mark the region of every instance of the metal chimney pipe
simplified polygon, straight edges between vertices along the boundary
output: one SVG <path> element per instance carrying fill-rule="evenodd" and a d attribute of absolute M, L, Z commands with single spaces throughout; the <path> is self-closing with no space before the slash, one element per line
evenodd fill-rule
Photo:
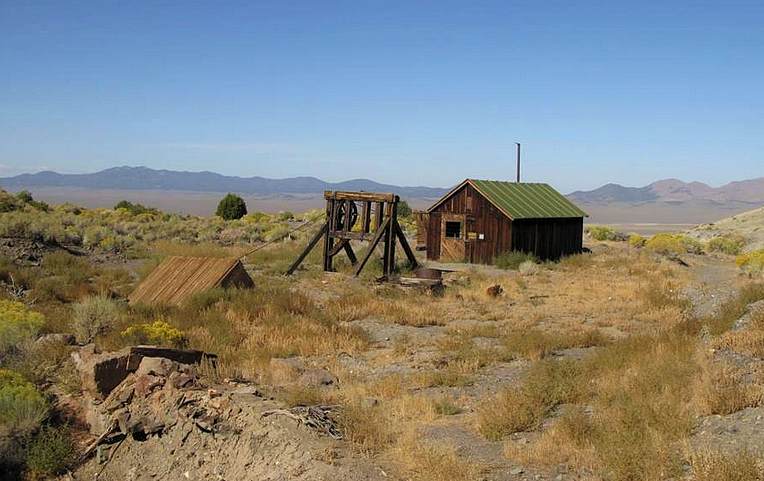
<path fill-rule="evenodd" d="M 516 167 L 517 171 L 516 180 L 517 183 L 520 183 L 521 179 L 520 171 L 521 159 L 521 144 L 517 142 L 516 143 L 516 152 L 517 150 Z"/>

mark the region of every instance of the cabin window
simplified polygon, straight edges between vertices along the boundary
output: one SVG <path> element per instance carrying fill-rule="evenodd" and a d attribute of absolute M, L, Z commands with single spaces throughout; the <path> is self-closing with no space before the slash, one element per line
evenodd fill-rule
<path fill-rule="evenodd" d="M 462 237 L 461 232 L 461 227 L 462 223 L 457 221 L 446 221 L 445 226 L 445 237 L 448 238 L 459 239 Z"/>

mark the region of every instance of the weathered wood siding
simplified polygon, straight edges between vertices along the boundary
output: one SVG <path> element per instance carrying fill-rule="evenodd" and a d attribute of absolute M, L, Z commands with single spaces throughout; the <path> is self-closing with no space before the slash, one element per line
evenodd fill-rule
<path fill-rule="evenodd" d="M 465 185 L 431 213 L 429 225 L 428 240 L 428 259 L 435 260 L 440 259 L 443 236 L 441 229 L 443 215 L 456 214 L 463 216 L 465 225 L 463 229 L 464 257 L 468 262 L 490 264 L 497 255 L 511 249 L 511 236 L 512 226 L 511 221 L 469 185 Z"/>
<path fill-rule="evenodd" d="M 415 248 L 418 250 L 425 250 L 427 245 L 428 232 L 429 228 L 429 213 L 420 211 L 416 211 L 413 213 L 416 224 L 417 229 L 416 240 L 416 244 Z"/>
<path fill-rule="evenodd" d="M 564 218 L 560 219 L 521 219 L 513 222 L 512 245 L 512 250 L 532 253 L 543 260 L 556 260 L 563 256 L 580 253 L 582 249 L 583 235 L 583 218 Z"/>
<path fill-rule="evenodd" d="M 429 226 L 427 232 L 427 259 L 432 260 L 440 260 L 441 232 L 441 212 L 431 212 L 429 216 Z"/>

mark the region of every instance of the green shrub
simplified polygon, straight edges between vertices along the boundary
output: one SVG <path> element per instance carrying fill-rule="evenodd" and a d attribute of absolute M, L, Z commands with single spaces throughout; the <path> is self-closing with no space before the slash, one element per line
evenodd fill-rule
<path fill-rule="evenodd" d="M 609 227 L 605 226 L 597 226 L 593 225 L 591 226 L 587 226 L 585 230 L 586 234 L 593 239 L 599 241 L 621 241 L 625 240 L 625 235 Z"/>
<path fill-rule="evenodd" d="M 271 216 L 268 214 L 260 211 L 256 211 L 247 215 L 242 219 L 251 223 L 262 223 L 270 221 Z"/>
<path fill-rule="evenodd" d="M 638 234 L 631 234 L 628 239 L 628 241 L 629 245 L 636 248 L 640 248 L 644 247 L 647 241 L 648 240 L 644 237 Z"/>
<path fill-rule="evenodd" d="M 145 214 L 160 214 L 160 211 L 157 209 L 144 206 L 138 203 L 133 203 L 126 200 L 119 201 L 114 207 L 115 210 L 119 209 L 123 209 L 129 212 L 134 215 Z"/>
<path fill-rule="evenodd" d="M 39 201 L 34 200 L 30 192 L 25 190 L 22 190 L 16 194 L 16 197 L 22 204 L 29 205 L 39 210 L 46 211 L 50 209 L 49 205 L 45 202 Z"/>
<path fill-rule="evenodd" d="M 68 429 L 62 428 L 44 427 L 33 439 L 28 450 L 26 463 L 29 472 L 36 477 L 48 477 L 62 474 L 72 467 L 76 459 L 76 449 Z"/>
<path fill-rule="evenodd" d="M 737 256 L 736 261 L 737 266 L 743 270 L 752 274 L 761 274 L 764 270 L 764 249 L 750 252 L 743 254 Z"/>
<path fill-rule="evenodd" d="M 660 254 L 683 254 L 687 253 L 696 254 L 701 254 L 703 251 L 703 246 L 699 241 L 684 234 L 679 234 L 661 233 L 655 235 L 644 244 L 647 249 Z"/>
<path fill-rule="evenodd" d="M 247 209 L 245 201 L 240 197 L 229 192 L 219 203 L 216 211 L 216 215 L 226 220 L 235 220 L 240 219 L 247 214 Z"/>
<path fill-rule="evenodd" d="M 21 207 L 21 202 L 15 197 L 10 194 L 4 190 L 0 189 L 0 213 L 11 212 L 16 210 Z"/>
<path fill-rule="evenodd" d="M 183 347 L 187 344 L 187 340 L 180 330 L 172 326 L 163 319 L 158 319 L 152 322 L 129 327 L 121 335 L 134 344 L 146 344 L 176 347 Z"/>
<path fill-rule="evenodd" d="M 294 219 L 294 214 L 290 211 L 282 211 L 277 215 L 277 219 L 282 222 L 289 221 Z"/>
<path fill-rule="evenodd" d="M 33 432 L 44 419 L 48 411 L 48 404 L 39 391 L 29 382 L 16 372 L 5 369 L 0 369 L 0 437 L 4 436 L 23 435 Z"/>
<path fill-rule="evenodd" d="M 737 255 L 741 253 L 743 248 L 747 242 L 745 237 L 735 234 L 727 234 L 722 236 L 712 238 L 708 243 L 708 249 L 713 252 L 721 252 L 730 255 Z"/>
<path fill-rule="evenodd" d="M 105 296 L 98 295 L 87 298 L 73 306 L 73 327 L 75 335 L 80 342 L 85 343 L 93 342 L 97 336 L 106 332 L 118 321 L 121 311 L 120 306 L 118 302 Z"/>
<path fill-rule="evenodd" d="M 508 251 L 496 257 L 494 260 L 495 265 L 499 268 L 507 270 L 517 270 L 522 263 L 528 261 L 537 262 L 537 258 L 532 254 L 519 251 Z"/>
<path fill-rule="evenodd" d="M 23 303 L 9 300 L 0 300 L 0 354 L 4 353 L 21 344 L 36 337 L 45 322 L 44 316 L 27 308 Z"/>

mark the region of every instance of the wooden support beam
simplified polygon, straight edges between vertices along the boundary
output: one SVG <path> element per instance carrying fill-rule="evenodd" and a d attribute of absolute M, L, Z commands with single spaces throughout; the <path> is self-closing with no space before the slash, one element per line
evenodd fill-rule
<path fill-rule="evenodd" d="M 327 191 L 325 191 L 324 194 L 325 199 L 364 201 L 391 203 L 398 201 L 398 196 L 393 193 L 381 193 L 359 192 L 328 191 Z"/>
<path fill-rule="evenodd" d="M 354 203 L 350 200 L 344 200 L 344 207 L 345 215 L 343 229 L 346 233 L 351 231 L 351 207 Z"/>
<path fill-rule="evenodd" d="M 324 224 L 322 227 L 314 236 L 310 241 L 307 246 L 293 264 L 289 268 L 286 273 L 286 275 L 291 275 L 299 266 L 322 237 L 327 233 L 328 229 L 328 225 Z"/>
<path fill-rule="evenodd" d="M 355 275 L 359 275 L 365 265 L 375 250 L 382 238 L 386 233 L 390 224 L 390 219 L 388 219 L 383 222 L 382 228 L 378 229 L 375 235 L 363 257 L 360 261 L 356 266 Z"/>
<path fill-rule="evenodd" d="M 329 272 L 333 270 L 332 257 L 330 254 L 334 244 L 334 240 L 330 233 L 330 231 L 334 230 L 336 225 L 336 201 L 332 199 L 327 199 L 327 231 L 325 232 L 324 239 L 323 266 L 323 270 Z"/>
<path fill-rule="evenodd" d="M 333 238 L 340 239 L 348 239 L 353 240 L 366 241 L 370 240 L 374 238 L 374 234 L 371 233 L 355 232 L 333 231 L 329 233 Z"/>
<path fill-rule="evenodd" d="M 345 244 L 350 241 L 343 239 L 334 245 L 329 253 L 330 256 L 333 257 L 337 255 L 344 248 Z"/>
<path fill-rule="evenodd" d="M 386 222 L 389 224 L 385 231 L 384 240 L 383 269 L 383 276 L 387 278 L 394 272 L 395 264 L 395 239 L 393 231 L 393 225 L 396 221 L 394 204 L 386 204 L 385 209 Z"/>
<path fill-rule="evenodd" d="M 394 227 L 395 227 L 395 231 L 403 249 L 409 261 L 411 269 L 415 269 L 418 267 L 418 263 L 412 250 L 408 243 L 404 233 L 398 222 L 396 220 Z"/>
<path fill-rule="evenodd" d="M 362 233 L 370 233 L 371 217 L 371 201 L 364 201 L 363 205 L 361 229 Z"/>
<path fill-rule="evenodd" d="M 350 241 L 346 241 L 343 245 L 345 251 L 351 263 L 351 265 L 355 266 L 357 264 L 358 260 L 354 252 L 350 243 Z"/>
<path fill-rule="evenodd" d="M 376 228 L 375 230 L 380 228 L 382 224 L 383 220 L 383 211 L 384 203 L 379 202 L 375 204 L 375 222 Z"/>

